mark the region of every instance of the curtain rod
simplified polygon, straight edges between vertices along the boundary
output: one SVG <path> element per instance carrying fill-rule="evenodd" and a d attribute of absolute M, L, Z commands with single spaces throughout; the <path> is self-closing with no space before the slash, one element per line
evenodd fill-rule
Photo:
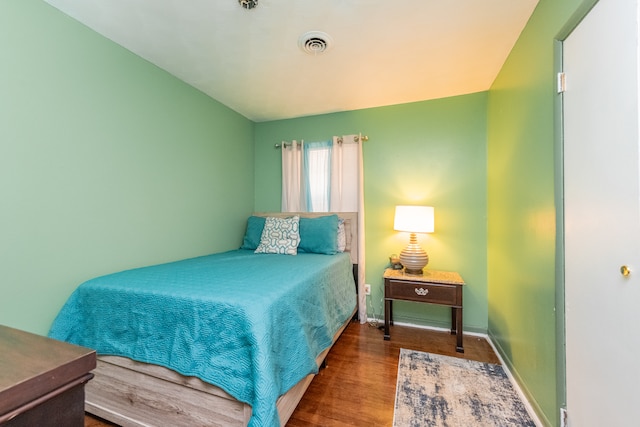
<path fill-rule="evenodd" d="M 281 143 L 277 143 L 273 145 L 275 149 L 285 148 L 291 145 L 291 143 L 285 142 Z M 364 142 L 368 141 L 369 137 L 365 135 L 362 136 L 362 141 Z M 356 135 L 354 138 L 354 142 L 358 142 L 358 141 L 360 137 Z M 338 137 L 338 143 L 342 143 L 342 137 Z"/>

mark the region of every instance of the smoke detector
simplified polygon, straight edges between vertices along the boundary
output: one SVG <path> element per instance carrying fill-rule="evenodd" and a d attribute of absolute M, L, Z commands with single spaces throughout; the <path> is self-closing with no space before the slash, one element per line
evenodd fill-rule
<path fill-rule="evenodd" d="M 319 31 L 310 31 L 300 36 L 298 40 L 298 45 L 303 52 L 313 55 L 317 55 L 325 52 L 331 47 L 332 41 L 331 37 L 327 34 L 323 32 Z"/>
<path fill-rule="evenodd" d="M 258 0 L 238 0 L 239 3 L 243 8 L 248 9 L 252 9 L 256 7 L 258 3 Z"/>

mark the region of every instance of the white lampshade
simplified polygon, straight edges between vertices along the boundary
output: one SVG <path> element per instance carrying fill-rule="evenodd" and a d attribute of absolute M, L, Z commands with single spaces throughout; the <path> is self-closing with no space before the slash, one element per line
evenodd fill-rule
<path fill-rule="evenodd" d="M 434 231 L 434 208 L 429 206 L 396 206 L 394 224 L 394 230 L 414 233 L 430 233 Z"/>

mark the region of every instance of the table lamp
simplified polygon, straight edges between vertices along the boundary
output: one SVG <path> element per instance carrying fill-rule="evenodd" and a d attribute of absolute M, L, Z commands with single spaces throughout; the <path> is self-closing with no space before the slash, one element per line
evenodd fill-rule
<path fill-rule="evenodd" d="M 405 273 L 414 275 L 423 275 L 423 269 L 428 263 L 429 259 L 425 250 L 418 244 L 416 233 L 430 233 L 434 231 L 434 208 L 427 206 L 396 206 L 394 222 L 394 229 L 397 231 L 410 232 L 410 238 L 409 245 L 401 251 L 399 256 L 401 264 L 405 267 Z"/>

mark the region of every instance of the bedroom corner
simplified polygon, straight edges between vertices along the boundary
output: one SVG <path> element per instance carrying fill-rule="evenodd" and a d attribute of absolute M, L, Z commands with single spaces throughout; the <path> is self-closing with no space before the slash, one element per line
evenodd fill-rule
<path fill-rule="evenodd" d="M 431 258 L 429 267 L 438 270 L 458 271 L 468 285 L 465 294 L 465 330 L 487 332 L 486 237 L 486 92 L 472 94 L 429 101 L 269 122 L 256 123 L 256 161 L 255 202 L 257 211 L 279 210 L 281 194 L 281 170 L 280 151 L 274 149 L 274 143 L 289 139 L 321 140 L 332 134 L 346 134 L 361 131 L 370 137 L 363 145 L 364 163 L 366 249 L 367 258 L 366 283 L 371 283 L 371 294 L 368 298 L 368 316 L 382 321 L 383 273 L 389 262 L 389 255 L 399 252 L 406 244 L 406 235 L 393 230 L 393 213 L 396 204 L 427 204 L 436 207 L 437 230 L 423 243 Z M 445 307 L 435 307 L 428 310 L 400 302 L 394 312 L 401 323 L 447 327 L 451 316 Z"/>

